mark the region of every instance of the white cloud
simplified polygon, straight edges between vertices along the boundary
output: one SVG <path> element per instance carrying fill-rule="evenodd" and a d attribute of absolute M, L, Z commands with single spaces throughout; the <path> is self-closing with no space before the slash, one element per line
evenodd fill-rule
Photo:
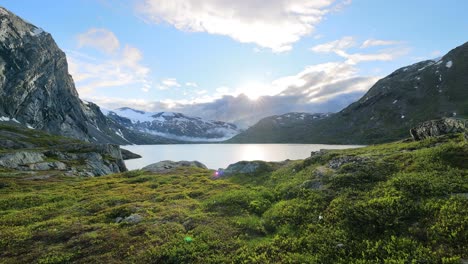
<path fill-rule="evenodd" d="M 167 78 L 161 81 L 161 85 L 159 85 L 159 89 L 161 90 L 165 90 L 174 87 L 181 87 L 181 84 L 179 84 L 176 78 Z"/>
<path fill-rule="evenodd" d="M 402 43 L 399 41 L 387 40 L 369 39 L 365 41 L 362 43 L 361 48 L 366 48 L 376 46 L 384 46 L 397 45 Z"/>
<path fill-rule="evenodd" d="M 104 56 L 97 58 L 75 51 L 67 51 L 67 59 L 69 66 L 69 70 L 73 77 L 78 90 L 81 95 L 87 96 L 93 93 L 95 89 L 107 87 L 119 87 L 124 86 L 130 88 L 138 88 L 145 92 L 149 91 L 152 83 L 149 77 L 150 69 L 141 64 L 143 57 L 142 52 L 138 49 L 129 45 L 125 45 L 124 47 L 113 50 L 113 54 L 104 54 Z M 100 51 L 101 46 L 92 46 Z"/>
<path fill-rule="evenodd" d="M 100 28 L 90 28 L 87 32 L 77 35 L 78 43 L 78 48 L 87 47 L 91 47 L 99 50 L 105 53 L 113 53 L 120 48 L 120 43 L 114 33 L 106 29 Z"/>
<path fill-rule="evenodd" d="M 398 45 L 398 47 L 387 49 L 381 50 L 377 53 L 348 53 L 346 50 L 356 46 L 356 40 L 352 37 L 344 37 L 341 39 L 314 46 L 311 50 L 318 53 L 334 53 L 341 57 L 346 59 L 345 63 L 353 65 L 363 62 L 370 61 L 391 61 L 395 59 L 408 53 L 409 52 L 409 48 L 399 45 L 403 42 L 397 41 L 390 41 L 374 40 L 372 39 L 364 41 L 360 48 L 373 46 L 394 45 Z"/>
<path fill-rule="evenodd" d="M 198 86 L 198 84 L 194 82 L 187 82 L 186 81 L 185 86 L 190 87 L 192 87 L 197 88 Z"/>
<path fill-rule="evenodd" d="M 344 37 L 341 39 L 318 45 L 315 46 L 310 49 L 313 51 L 319 53 L 328 53 L 335 52 L 338 50 L 345 50 L 349 48 L 353 47 L 356 45 L 356 41 L 353 37 L 347 36 L 348 37 Z"/>
<path fill-rule="evenodd" d="M 276 52 L 284 52 L 292 49 L 292 44 L 314 31 L 316 25 L 322 20 L 325 15 L 337 7 L 342 8 L 342 4 L 350 1 L 343 1 L 333 7 L 332 4 L 337 0 L 235 0 L 155 0 L 138 0 L 137 11 L 143 16 L 146 21 L 157 23 L 165 22 L 172 25 L 178 29 L 193 32 L 206 32 L 212 34 L 228 36 L 242 43 L 254 43 L 261 47 L 270 49 Z"/>

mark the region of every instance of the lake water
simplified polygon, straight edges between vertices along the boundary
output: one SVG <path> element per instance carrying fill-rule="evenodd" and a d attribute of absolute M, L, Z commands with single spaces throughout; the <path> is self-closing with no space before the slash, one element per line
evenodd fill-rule
<path fill-rule="evenodd" d="M 126 165 L 129 170 L 140 169 L 145 166 L 164 160 L 180 161 L 185 160 L 192 161 L 196 160 L 204 164 L 211 169 L 225 168 L 230 164 L 245 160 L 282 161 L 288 159 L 293 160 L 304 159 L 310 156 L 312 151 L 317 151 L 321 149 L 342 149 L 362 147 L 363 146 L 345 145 L 302 144 L 185 144 L 181 145 L 141 145 L 123 146 L 123 148 L 143 156 L 139 159 L 129 160 L 125 161 Z"/>

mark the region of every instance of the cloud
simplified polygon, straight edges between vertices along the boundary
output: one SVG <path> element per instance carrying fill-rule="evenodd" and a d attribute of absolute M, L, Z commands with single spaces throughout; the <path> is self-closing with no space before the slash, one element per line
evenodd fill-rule
<path fill-rule="evenodd" d="M 292 112 L 334 112 L 340 110 L 356 100 L 361 96 L 377 81 L 379 77 L 358 77 L 356 66 L 341 62 L 331 62 L 322 64 L 308 66 L 302 71 L 295 75 L 285 76 L 267 84 L 261 84 L 257 87 L 255 83 L 237 88 L 232 88 L 224 86 L 220 87 L 211 95 L 206 91 L 194 92 L 199 96 L 192 99 L 155 101 L 127 100 L 120 99 L 108 100 L 101 98 L 88 98 L 93 101 L 108 108 L 127 106 L 148 111 L 174 111 L 210 119 L 234 122 L 244 127 L 248 126 L 267 116 Z M 256 92 L 249 94 L 250 91 L 254 91 L 258 88 L 263 94 Z M 268 92 L 261 90 L 270 88 Z"/>
<path fill-rule="evenodd" d="M 105 53 L 113 53 L 120 48 L 120 43 L 114 33 L 106 29 L 100 28 L 90 28 L 87 32 L 77 35 L 78 43 L 79 48 L 87 47 L 91 47 Z"/>
<path fill-rule="evenodd" d="M 316 25 L 322 20 L 324 16 L 335 8 L 341 9 L 348 1 L 342 1 L 335 5 L 336 0 L 238 0 L 234 1 L 228 0 L 138 0 L 136 7 L 138 13 L 148 22 L 157 23 L 165 22 L 180 30 L 192 32 L 205 32 L 212 34 L 228 36 L 242 43 L 253 43 L 261 47 L 270 49 L 276 52 L 284 52 L 292 49 L 292 44 L 314 31 Z"/>
<path fill-rule="evenodd" d="M 402 43 L 400 41 L 386 40 L 369 39 L 365 41 L 364 41 L 360 48 L 366 48 L 376 46 L 382 46 L 397 45 Z"/>
<path fill-rule="evenodd" d="M 176 78 L 167 78 L 163 80 L 162 80 L 160 85 L 157 87 L 161 90 L 166 90 L 173 87 L 181 87 L 181 84 L 179 84 Z"/>
<path fill-rule="evenodd" d="M 338 50 L 345 50 L 349 48 L 354 47 L 356 44 L 355 38 L 349 36 L 348 37 L 344 37 L 341 39 L 322 44 L 312 47 L 311 50 L 318 53 L 329 53 L 334 52 Z"/>
<path fill-rule="evenodd" d="M 346 50 L 356 46 L 356 40 L 352 37 L 344 37 L 341 39 L 337 40 L 315 46 L 310 49 L 314 52 L 321 53 L 334 53 L 341 57 L 346 59 L 345 63 L 353 65 L 363 62 L 370 61 L 391 61 L 397 58 L 407 54 L 409 51 L 409 47 L 401 46 L 402 42 L 398 41 L 387 41 L 370 39 L 363 42 L 360 48 L 365 48 L 373 46 L 380 46 L 397 45 L 397 47 L 381 50 L 376 53 L 348 53 Z"/>
<path fill-rule="evenodd" d="M 197 88 L 198 86 L 198 84 L 194 82 L 187 82 L 186 81 L 185 86 L 190 87 L 192 87 Z"/>
<path fill-rule="evenodd" d="M 108 87 L 119 87 L 124 86 L 130 88 L 140 88 L 144 93 L 150 90 L 152 83 L 149 77 L 150 69 L 142 64 L 143 56 L 142 52 L 138 49 L 129 45 L 125 45 L 124 47 L 113 50 L 113 54 L 107 53 L 100 57 L 93 57 L 78 51 L 66 51 L 69 70 L 73 77 L 80 95 L 88 96 L 94 93 L 96 89 Z M 100 45 L 91 47 L 101 50 Z M 114 36 L 112 32 L 108 31 Z"/>

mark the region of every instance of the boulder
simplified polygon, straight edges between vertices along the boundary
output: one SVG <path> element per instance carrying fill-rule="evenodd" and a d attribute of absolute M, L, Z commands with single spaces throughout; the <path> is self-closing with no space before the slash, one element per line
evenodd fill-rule
<path fill-rule="evenodd" d="M 228 176 L 238 174 L 251 174 L 268 171 L 272 171 L 274 170 L 273 165 L 273 163 L 262 161 L 241 161 L 230 165 L 224 170 L 222 170 L 222 175 L 224 176 Z"/>
<path fill-rule="evenodd" d="M 329 168 L 334 169 L 338 169 L 342 166 L 346 164 L 357 164 L 366 162 L 368 159 L 363 157 L 355 156 L 339 156 L 341 157 L 333 158 L 333 159 L 329 161 L 328 166 Z"/>
<path fill-rule="evenodd" d="M 122 159 L 123 158 L 125 160 L 138 159 L 143 157 L 139 155 L 128 150 L 124 149 L 121 148 Z"/>
<path fill-rule="evenodd" d="M 156 173 L 166 173 L 171 172 L 181 167 L 195 167 L 199 168 L 206 169 L 208 168 L 203 164 L 197 161 L 182 161 L 176 162 L 167 160 L 165 161 L 161 161 L 147 166 L 142 169 L 144 171 Z"/>
<path fill-rule="evenodd" d="M 433 120 L 424 122 L 415 127 L 410 130 L 410 133 L 413 139 L 417 141 L 422 140 L 428 138 L 435 137 L 448 134 L 457 133 L 465 133 L 465 138 L 467 138 L 468 130 L 468 120 L 459 119 L 451 118 L 442 118 L 444 119 Z"/>

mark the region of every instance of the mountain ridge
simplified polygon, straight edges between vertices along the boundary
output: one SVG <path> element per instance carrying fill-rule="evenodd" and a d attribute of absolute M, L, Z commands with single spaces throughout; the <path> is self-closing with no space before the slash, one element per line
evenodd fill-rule
<path fill-rule="evenodd" d="M 341 144 L 368 144 L 388 142 L 407 137 L 410 128 L 423 121 L 448 117 L 468 117 L 468 61 L 468 42 L 467 42 L 449 52 L 438 61 L 428 60 L 420 62 L 398 69 L 372 86 L 366 94 L 360 99 L 339 112 L 331 115 L 327 118 L 306 122 L 297 123 L 295 127 L 287 128 L 277 128 L 273 126 L 264 126 L 264 123 L 260 122 L 228 141 L 228 143 L 318 143 Z M 284 135 L 275 137 L 272 133 Z"/>

